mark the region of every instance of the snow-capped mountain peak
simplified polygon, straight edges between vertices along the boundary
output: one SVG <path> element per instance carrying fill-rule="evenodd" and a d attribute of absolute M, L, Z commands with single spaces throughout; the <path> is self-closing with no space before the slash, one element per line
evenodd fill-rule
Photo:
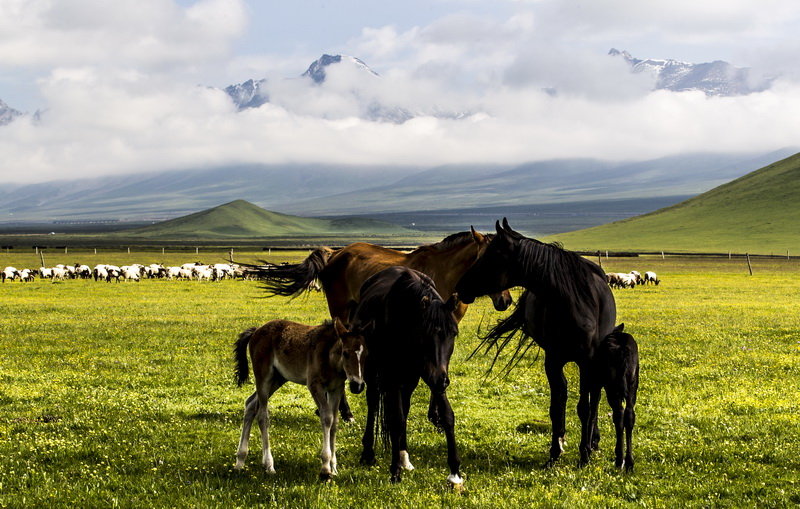
<path fill-rule="evenodd" d="M 376 77 L 380 76 L 361 60 L 355 57 L 347 55 L 335 55 L 323 54 L 322 57 L 312 63 L 309 67 L 302 75 L 302 77 L 310 77 L 316 83 L 320 84 L 324 82 L 326 77 L 326 68 L 335 64 L 348 63 L 367 72 Z"/>
<path fill-rule="evenodd" d="M 21 112 L 14 109 L 7 105 L 4 101 L 0 100 L 0 126 L 6 125 L 13 121 L 14 119 L 22 114 Z"/>
<path fill-rule="evenodd" d="M 744 95 L 765 90 L 770 87 L 769 79 L 751 80 L 750 69 L 736 67 L 727 62 L 719 61 L 695 64 L 671 59 L 662 60 L 654 59 L 648 59 L 644 60 L 632 57 L 630 53 L 612 48 L 607 55 L 623 58 L 630 66 L 633 73 L 647 73 L 654 77 L 655 82 L 654 89 L 664 89 L 674 91 L 684 91 L 699 90 L 710 96 L 727 96 Z"/>

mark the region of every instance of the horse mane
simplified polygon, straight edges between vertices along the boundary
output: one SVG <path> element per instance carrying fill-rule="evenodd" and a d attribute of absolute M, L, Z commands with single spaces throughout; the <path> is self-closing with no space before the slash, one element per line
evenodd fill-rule
<path fill-rule="evenodd" d="M 456 247 L 460 246 L 468 242 L 472 242 L 473 240 L 472 232 L 468 231 L 460 232 L 449 235 L 442 240 L 438 242 L 421 246 L 412 251 L 413 254 L 426 251 L 441 252 Z M 485 237 L 491 238 L 490 234 Z"/>
<path fill-rule="evenodd" d="M 499 320 L 489 331 L 485 336 L 480 337 L 480 343 L 467 358 L 470 359 L 482 350 L 487 354 L 493 347 L 496 351 L 487 373 L 492 372 L 501 355 L 509 345 L 516 343 L 511 356 L 501 370 L 502 374 L 507 375 L 522 359 L 525 355 L 537 343 L 524 331 L 525 319 L 525 303 L 529 293 L 526 289 L 519 297 L 511 314 Z"/>
<path fill-rule="evenodd" d="M 428 276 L 418 271 L 410 272 L 405 273 L 395 282 L 390 293 L 390 300 L 387 307 L 388 311 L 399 311 L 404 314 L 408 309 L 407 302 L 420 303 L 416 311 L 421 311 L 421 320 L 419 332 L 428 337 L 434 336 L 438 331 L 444 331 L 448 334 L 458 335 L 458 328 L 457 323 L 450 312 L 445 309 L 443 300 L 436 290 L 433 280 Z M 403 293 L 406 299 L 391 299 L 395 289 Z M 427 299 L 428 304 L 424 306 L 421 303 Z"/>
<path fill-rule="evenodd" d="M 588 304 L 591 298 L 590 283 L 595 275 L 605 281 L 605 273 L 599 266 L 577 254 L 571 251 L 563 249 L 560 243 L 546 243 L 517 234 L 516 238 L 519 246 L 518 258 L 524 270 L 524 276 L 533 283 L 537 283 L 537 292 L 542 292 L 548 297 L 553 297 L 581 302 Z"/>

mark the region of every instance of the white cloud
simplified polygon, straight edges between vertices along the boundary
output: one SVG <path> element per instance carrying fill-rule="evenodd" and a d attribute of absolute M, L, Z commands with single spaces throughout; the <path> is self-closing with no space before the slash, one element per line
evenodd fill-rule
<path fill-rule="evenodd" d="M 689 2 L 653 2 L 650 10 L 627 2 L 609 0 L 576 4 L 546 0 L 522 6 L 516 15 L 499 20 L 467 14 L 448 16 L 428 25 L 401 30 L 391 25 L 365 29 L 346 46 L 382 74 L 378 79 L 345 65 L 330 68 L 325 87 L 297 77 L 309 62 L 281 56 L 258 54 L 229 58 L 231 46 L 245 24 L 242 3 L 217 0 L 199 1 L 186 9 L 166 0 L 123 0 L 108 8 L 107 2 L 80 0 L 66 13 L 50 2 L 0 0 L 0 70 L 16 66 L 44 69 L 38 85 L 47 107 L 38 121 L 26 116 L 0 129 L 1 173 L 29 181 L 248 163 L 312 162 L 342 164 L 431 166 L 450 163 L 514 163 L 560 157 L 593 157 L 624 160 L 698 151 L 765 151 L 795 145 L 800 125 L 800 86 L 791 79 L 794 60 L 776 58 L 786 46 L 754 48 L 753 59 L 784 64 L 784 77 L 766 92 L 737 97 L 710 98 L 701 93 L 652 92 L 648 76 L 630 74 L 622 59 L 606 57 L 608 38 L 617 33 L 657 34 L 657 38 L 712 37 L 714 33 L 761 34 L 780 23 L 778 16 L 749 12 L 752 16 L 729 13 L 719 19 L 713 3 L 697 12 L 709 31 L 678 23 L 690 8 Z M 196 85 L 209 67 L 219 67 L 221 75 L 266 76 L 271 103 L 238 113 L 222 91 Z M 412 112 L 418 117 L 400 124 L 365 120 L 365 104 Z M 443 112 L 467 115 L 459 120 L 433 117 Z M 549 86 L 559 91 L 554 97 L 542 90 Z M 769 3 L 784 14 L 784 2 Z"/>

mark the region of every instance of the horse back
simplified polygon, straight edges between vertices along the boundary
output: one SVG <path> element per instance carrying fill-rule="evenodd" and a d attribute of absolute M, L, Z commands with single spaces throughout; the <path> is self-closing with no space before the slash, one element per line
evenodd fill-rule
<path fill-rule="evenodd" d="M 313 348 L 323 326 L 312 326 L 282 319 L 268 322 L 257 329 L 253 334 L 250 340 L 250 354 L 256 379 L 261 379 L 274 367 L 283 378 L 296 383 L 305 383 L 309 354 Z"/>

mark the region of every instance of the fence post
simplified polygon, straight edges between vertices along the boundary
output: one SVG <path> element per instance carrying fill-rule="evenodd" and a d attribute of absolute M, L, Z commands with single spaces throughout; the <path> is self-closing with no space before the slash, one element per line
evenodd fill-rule
<path fill-rule="evenodd" d="M 162 255 L 166 254 L 165 253 L 165 249 L 166 248 L 162 247 Z"/>
<path fill-rule="evenodd" d="M 130 254 L 130 247 L 127 247 L 127 253 Z"/>
<path fill-rule="evenodd" d="M 94 253 L 96 256 L 97 252 L 97 248 L 94 248 Z"/>
<path fill-rule="evenodd" d="M 729 249 L 728 255 L 729 261 L 731 258 L 731 252 Z"/>
<path fill-rule="evenodd" d="M 791 250 L 787 249 L 787 260 L 790 260 L 790 251 Z"/>
<path fill-rule="evenodd" d="M 598 264 L 602 269 L 602 259 L 601 252 L 599 249 L 597 253 L 598 259 Z"/>
<path fill-rule="evenodd" d="M 747 264 L 748 264 L 749 273 L 751 276 L 753 275 L 751 263 L 749 253 L 746 253 Z"/>
<path fill-rule="evenodd" d="M 234 250 L 235 249 L 231 248 L 229 254 L 229 258 L 232 263 L 233 263 L 233 258 Z"/>
<path fill-rule="evenodd" d="M 661 252 L 662 260 L 666 259 L 665 258 L 665 255 L 663 249 Z"/>
<path fill-rule="evenodd" d="M 69 247 L 65 246 L 64 251 L 65 254 L 68 254 L 68 248 Z"/>
<path fill-rule="evenodd" d="M 40 257 L 42 267 L 45 267 L 45 263 L 43 254 L 43 250 L 38 250 L 38 253 Z"/>

